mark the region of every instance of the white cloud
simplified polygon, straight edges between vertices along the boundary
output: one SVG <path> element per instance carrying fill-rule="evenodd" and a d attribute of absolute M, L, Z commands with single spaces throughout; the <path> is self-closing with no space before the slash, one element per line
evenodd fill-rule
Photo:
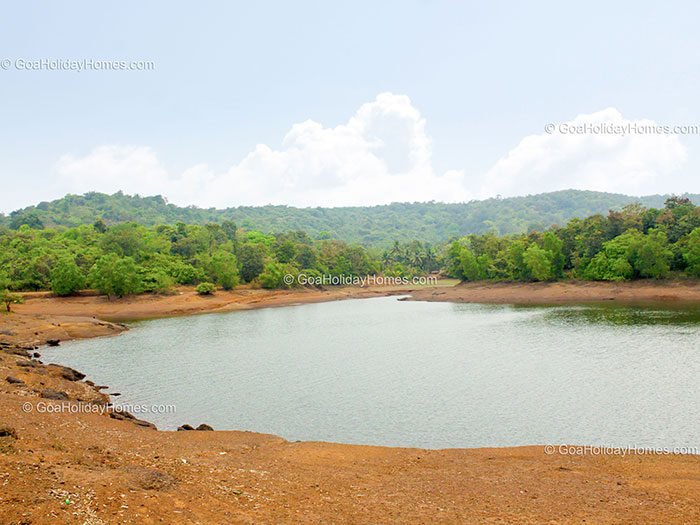
<path fill-rule="evenodd" d="M 161 165 L 154 151 L 147 147 L 139 147 L 108 145 L 95 148 L 89 155 L 80 158 L 70 155 L 64 155 L 56 162 L 56 168 L 63 182 L 75 189 L 80 188 L 97 189 L 104 192 L 113 193 L 120 190 L 134 189 L 138 188 L 140 194 L 147 195 L 158 192 L 158 186 L 167 180 L 167 172 Z"/>
<path fill-rule="evenodd" d="M 178 174 L 168 173 L 153 150 L 147 147 L 111 145 L 97 147 L 86 156 L 65 155 L 55 164 L 59 181 L 66 191 L 77 193 L 92 191 L 138 193 L 142 195 L 162 194 L 177 204 L 222 207 L 244 205 L 285 204 L 299 206 L 334 206 L 380 204 L 398 201 L 439 201 L 452 202 L 503 195 L 517 195 L 572 188 L 641 194 L 691 189 L 669 187 L 669 177 L 683 165 L 687 152 L 676 135 L 543 134 L 528 136 L 484 173 L 465 176 L 464 170 L 451 170 L 437 175 L 431 164 L 431 142 L 425 131 L 425 120 L 407 96 L 382 93 L 373 101 L 365 104 L 344 124 L 329 128 L 311 120 L 294 124 L 286 135 L 278 151 L 260 143 L 237 164 L 222 172 L 215 172 L 205 164 L 194 166 Z M 578 116 L 568 124 L 594 123 L 652 125 L 652 121 L 628 121 L 614 107 L 591 114 Z"/>
<path fill-rule="evenodd" d="M 520 143 L 503 157 L 481 178 L 479 188 L 476 192 L 479 196 L 498 194 L 511 195 L 549 191 L 570 188 L 624 193 L 636 195 L 677 191 L 689 191 L 689 187 L 672 188 L 670 182 L 679 182 L 679 175 L 673 181 L 668 178 L 685 163 L 687 154 L 677 135 L 648 133 L 614 133 L 616 125 L 618 130 L 643 130 L 657 125 L 651 120 L 626 120 L 616 108 L 609 108 L 592 114 L 581 114 L 571 121 L 556 125 L 553 134 L 544 133 L 523 138 Z M 606 124 L 607 133 L 590 133 L 600 124 Z M 572 133 L 570 129 L 583 129 L 587 133 Z"/>
<path fill-rule="evenodd" d="M 431 167 L 431 144 L 425 132 L 425 121 L 407 96 L 382 93 L 372 102 L 364 104 L 348 122 L 333 128 L 327 128 L 311 120 L 295 124 L 285 136 L 280 151 L 260 144 L 239 163 L 223 173 L 215 173 L 206 165 L 196 166 L 177 176 L 169 176 L 150 147 L 100 146 L 84 157 L 65 155 L 55 165 L 59 176 L 75 192 L 96 191 L 136 193 L 147 195 L 159 193 L 176 203 L 223 207 L 237 205 L 287 204 L 301 206 L 335 206 L 389 203 L 395 201 L 468 200 L 471 196 L 463 183 L 463 174 L 455 170 L 438 176 Z"/>

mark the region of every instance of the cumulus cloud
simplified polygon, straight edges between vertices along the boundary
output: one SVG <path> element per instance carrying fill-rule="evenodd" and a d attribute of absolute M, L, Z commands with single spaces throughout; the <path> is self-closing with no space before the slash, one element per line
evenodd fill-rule
<path fill-rule="evenodd" d="M 571 121 L 552 125 L 550 132 L 525 137 L 480 178 L 478 195 L 537 193 L 568 188 L 615 192 L 637 195 L 672 191 L 668 177 L 678 170 L 686 160 L 687 153 L 677 134 L 650 132 L 659 125 L 650 120 L 627 120 L 614 107 L 590 114 L 581 114 Z M 690 188 L 679 188 L 674 191 L 688 191 Z"/>
<path fill-rule="evenodd" d="M 195 166 L 176 176 L 168 174 L 151 148 L 113 145 L 98 147 L 84 157 L 66 155 L 59 160 L 56 167 L 59 176 L 76 192 L 95 190 L 112 192 L 120 189 L 128 193 L 152 194 L 159 193 L 178 203 L 221 207 L 237 205 L 287 204 L 301 206 L 334 206 L 391 203 L 395 201 L 468 200 L 471 196 L 463 182 L 464 174 L 458 170 L 436 175 L 431 165 L 431 145 L 425 131 L 425 121 L 407 96 L 383 92 L 373 101 L 362 105 L 347 123 L 329 128 L 311 120 L 293 125 L 285 137 L 279 150 L 260 144 L 241 161 L 223 173 L 215 173 L 206 165 Z"/>
<path fill-rule="evenodd" d="M 362 105 L 347 122 L 335 127 L 326 127 L 312 120 L 294 124 L 285 136 L 279 150 L 260 143 L 237 164 L 222 172 L 216 172 L 205 164 L 194 166 L 180 173 L 168 173 L 151 147 L 111 145 L 97 147 L 85 156 L 65 155 L 55 165 L 59 182 L 69 191 L 76 193 L 91 191 L 138 193 L 142 195 L 162 194 L 176 204 L 223 207 L 242 205 L 286 204 L 297 206 L 333 206 L 381 204 L 400 201 L 436 201 L 453 202 L 503 195 L 519 195 L 570 188 L 610 191 L 638 194 L 669 191 L 669 176 L 683 166 L 687 152 L 676 135 L 644 134 L 545 133 L 528 136 L 484 173 L 465 174 L 465 170 L 451 170 L 437 174 L 431 164 L 431 142 L 425 131 L 425 120 L 407 96 L 383 92 L 373 101 Z M 625 120 L 617 109 L 609 109 L 580 116 L 565 124 L 654 125 L 652 121 Z"/>

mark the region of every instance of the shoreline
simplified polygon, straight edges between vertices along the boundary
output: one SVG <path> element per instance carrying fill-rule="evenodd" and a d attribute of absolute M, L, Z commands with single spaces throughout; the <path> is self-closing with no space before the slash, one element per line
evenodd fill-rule
<path fill-rule="evenodd" d="M 36 517 L 90 518 L 98 509 L 113 520 L 166 521 L 275 521 L 333 519 L 359 519 L 401 522 L 494 520 L 568 523 L 593 518 L 600 523 L 632 518 L 670 522 L 700 520 L 700 482 L 688 483 L 700 462 L 700 455 L 547 455 L 543 446 L 458 449 L 424 449 L 313 442 L 291 443 L 277 436 L 239 431 L 154 431 L 146 422 L 127 416 L 82 413 L 38 413 L 40 402 L 50 406 L 106 406 L 110 401 L 102 389 L 74 370 L 57 365 L 45 365 L 33 358 L 36 347 L 50 338 L 64 340 L 116 335 L 128 328 L 114 321 L 287 306 L 346 299 L 406 295 L 405 300 L 527 304 L 558 304 L 609 301 L 620 303 L 700 304 L 700 283 L 473 283 L 425 288 L 388 288 L 275 291 L 240 289 L 205 298 L 186 288 L 171 296 L 141 296 L 109 301 L 93 294 L 63 299 L 28 293 L 25 304 L 14 306 L 16 313 L 0 316 L 0 471 L 9 474 L 11 498 L 0 502 L 0 514 L 18 518 L 40 510 Z M 83 484 L 95 471 L 111 485 L 88 494 Z M 1 437 L 1 427 L 13 428 L 17 437 Z M 66 394 L 67 400 L 45 395 L 47 390 Z M 114 503 L 114 489 L 129 495 Z M 76 502 L 71 509 L 61 503 L 63 496 Z M 595 511 L 585 501 L 597 501 Z M 16 475 L 14 464 L 25 473 Z"/>
<path fill-rule="evenodd" d="M 407 300 L 442 302 L 528 305 L 555 305 L 597 303 L 639 304 L 680 305 L 700 305 L 700 280 L 670 280 L 666 281 L 646 280 L 625 282 L 569 281 L 526 283 L 516 282 L 463 282 L 455 286 L 438 289 L 423 289 L 414 291 Z"/>
<path fill-rule="evenodd" d="M 670 281 L 644 280 L 618 283 L 614 282 L 568 281 L 537 283 L 505 282 L 461 282 L 445 279 L 440 286 L 420 287 L 333 287 L 317 289 L 265 290 L 243 286 L 227 292 L 221 290 L 210 296 L 200 296 L 190 287 L 180 287 L 174 295 L 160 295 L 146 294 L 109 300 L 104 296 L 88 293 L 62 298 L 44 292 L 24 293 L 25 304 L 13 305 L 13 315 L 0 314 L 0 341 L 34 346 L 42 344 L 48 339 L 68 340 L 118 334 L 127 327 L 121 323 L 149 319 L 299 305 L 341 300 L 407 295 L 404 300 L 415 301 L 526 305 L 553 305 L 594 303 L 643 304 L 667 306 L 700 304 L 700 280 Z"/>

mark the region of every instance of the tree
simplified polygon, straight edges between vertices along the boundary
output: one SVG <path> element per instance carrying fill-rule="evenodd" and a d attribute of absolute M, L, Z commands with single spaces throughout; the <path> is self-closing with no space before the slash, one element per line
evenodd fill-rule
<path fill-rule="evenodd" d="M 686 241 L 685 248 L 682 253 L 682 256 L 687 265 L 686 270 L 688 273 L 696 277 L 700 277 L 700 228 L 695 228 L 688 236 Z"/>
<path fill-rule="evenodd" d="M 550 257 L 550 253 L 542 249 L 533 242 L 525 251 L 523 255 L 523 260 L 525 265 L 533 279 L 540 281 L 544 281 L 549 279 L 552 277 Z"/>
<path fill-rule="evenodd" d="M 238 264 L 235 256 L 231 253 L 222 250 L 218 250 L 212 255 L 211 264 L 211 274 L 218 284 L 220 284 L 224 290 L 230 290 L 239 284 L 239 277 Z"/>
<path fill-rule="evenodd" d="M 173 287 L 173 278 L 162 268 L 152 267 L 141 268 L 141 273 L 142 291 L 154 293 L 167 293 L 171 291 Z"/>
<path fill-rule="evenodd" d="M 99 218 L 94 222 L 93 227 L 98 233 L 103 234 L 107 231 L 107 226 L 102 218 Z"/>
<path fill-rule="evenodd" d="M 588 279 L 598 280 L 619 281 L 633 278 L 634 270 L 630 260 L 632 252 L 631 245 L 634 237 L 637 232 L 631 230 L 624 234 L 604 243 L 600 251 L 595 255 L 587 266 L 583 276 Z"/>
<path fill-rule="evenodd" d="M 251 281 L 261 274 L 264 268 L 264 259 L 262 251 L 259 247 L 249 244 L 244 244 L 240 249 L 240 264 L 241 262 L 240 276 L 247 282 Z"/>
<path fill-rule="evenodd" d="M 521 241 L 513 241 L 508 250 L 508 267 L 511 278 L 518 280 L 525 280 L 528 276 L 528 270 L 524 261 L 524 254 L 526 250 L 525 244 Z"/>
<path fill-rule="evenodd" d="M 31 212 L 13 211 L 10 215 L 10 228 L 16 230 L 25 225 L 32 229 L 44 229 L 44 225 L 36 212 Z"/>
<path fill-rule="evenodd" d="M 9 292 L 6 288 L 0 291 L 0 304 L 4 304 L 7 312 L 11 312 L 11 304 L 19 304 L 23 302 L 23 299 L 21 295 Z"/>
<path fill-rule="evenodd" d="M 555 236 L 553 232 L 546 232 L 543 237 L 543 247 L 546 252 L 547 250 L 551 268 L 551 272 L 553 277 L 557 278 L 563 275 L 565 260 L 564 254 L 562 253 L 563 241 Z"/>
<path fill-rule="evenodd" d="M 313 268 L 316 264 L 317 259 L 316 254 L 312 246 L 306 245 L 301 245 L 296 255 L 296 261 L 298 265 L 302 268 Z"/>
<path fill-rule="evenodd" d="M 66 296 L 74 294 L 84 288 L 86 283 L 85 278 L 83 274 L 75 262 L 75 259 L 69 255 L 60 257 L 51 270 L 51 288 L 54 293 L 60 296 Z"/>
<path fill-rule="evenodd" d="M 281 263 L 285 264 L 291 262 L 295 258 L 297 250 L 293 242 L 289 238 L 277 243 L 274 249 L 276 259 Z"/>
<path fill-rule="evenodd" d="M 481 279 L 481 274 L 478 261 L 473 252 L 468 247 L 462 247 L 460 254 L 460 270 L 465 280 L 474 281 Z"/>
<path fill-rule="evenodd" d="M 283 264 L 276 262 L 270 262 L 265 265 L 264 270 L 259 276 L 262 287 L 267 288 L 289 288 L 298 286 L 298 269 L 294 266 L 290 264 Z"/>
<path fill-rule="evenodd" d="M 142 282 L 135 261 L 130 257 L 120 258 L 114 253 L 105 255 L 98 259 L 91 269 L 89 275 L 89 280 L 92 286 L 108 296 L 116 296 L 120 297 L 141 292 L 142 286 Z"/>
<path fill-rule="evenodd" d="M 647 278 L 662 278 L 668 275 L 670 268 L 669 262 L 672 256 L 671 252 L 667 247 L 667 240 L 665 232 L 658 230 L 650 230 L 649 235 L 638 234 L 635 238 L 635 242 L 631 247 L 633 251 L 632 256 L 634 267 L 640 277 Z"/>

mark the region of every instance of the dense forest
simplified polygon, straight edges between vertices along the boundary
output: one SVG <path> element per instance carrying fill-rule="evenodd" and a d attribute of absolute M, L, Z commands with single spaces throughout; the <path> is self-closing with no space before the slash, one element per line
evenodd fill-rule
<path fill-rule="evenodd" d="M 567 278 L 576 279 L 617 281 L 644 278 L 665 278 L 674 274 L 679 276 L 700 277 L 700 209 L 686 198 L 672 197 L 667 199 L 662 209 L 646 208 L 637 203 L 626 206 L 620 211 L 610 211 L 607 217 L 595 215 L 582 219 L 571 219 L 565 227 L 553 227 L 549 231 L 499 237 L 491 234 L 473 235 L 452 242 L 446 250 L 445 268 L 448 274 L 467 280 L 510 280 L 543 281 Z"/>
<path fill-rule="evenodd" d="M 144 292 L 170 293 L 176 285 L 197 285 L 200 293 L 210 293 L 218 287 L 229 290 L 243 281 L 268 288 L 296 286 L 284 280 L 284 275 L 331 276 L 382 275 L 396 277 L 411 277 L 440 271 L 444 275 L 465 280 L 500 280 L 543 281 L 564 279 L 623 280 L 677 276 L 700 277 L 700 210 L 688 198 L 670 197 L 659 210 L 632 203 L 617 211 L 572 219 L 563 227 L 551 227 L 547 230 L 498 236 L 491 232 L 451 238 L 434 245 L 418 240 L 403 243 L 396 239 L 387 249 L 355 245 L 321 235 L 315 238 L 300 230 L 272 234 L 240 229 L 231 221 L 201 225 L 185 224 L 146 226 L 131 222 L 109 226 L 102 220 L 72 228 L 32 228 L 25 223 L 16 230 L 0 229 L 0 300 L 7 305 L 22 298 L 14 291 L 51 290 L 58 295 L 70 295 L 89 286 L 111 297 Z"/>
<path fill-rule="evenodd" d="M 502 235 L 548 229 L 552 225 L 563 226 L 571 218 L 602 214 L 637 202 L 647 207 L 662 207 L 667 196 L 630 197 L 625 195 L 588 191 L 566 190 L 523 197 L 499 198 L 455 204 L 435 203 L 395 203 L 383 206 L 328 208 L 297 208 L 285 206 L 239 207 L 220 210 L 175 206 L 159 196 L 151 197 L 130 196 L 120 193 L 109 195 L 94 192 L 83 195 L 68 195 L 61 199 L 18 210 L 5 217 L 0 215 L 0 225 L 15 230 L 24 224 L 34 229 L 64 227 L 69 228 L 91 224 L 101 218 L 108 226 L 128 222 L 135 222 L 147 227 L 163 224 L 183 223 L 193 225 L 233 221 L 243 230 L 256 230 L 267 234 L 295 230 L 305 231 L 313 239 L 326 237 L 364 245 L 389 248 L 395 240 L 406 242 L 417 239 L 436 244 L 450 238 L 474 234 L 490 233 Z M 683 195 L 699 203 L 700 195 Z"/>

